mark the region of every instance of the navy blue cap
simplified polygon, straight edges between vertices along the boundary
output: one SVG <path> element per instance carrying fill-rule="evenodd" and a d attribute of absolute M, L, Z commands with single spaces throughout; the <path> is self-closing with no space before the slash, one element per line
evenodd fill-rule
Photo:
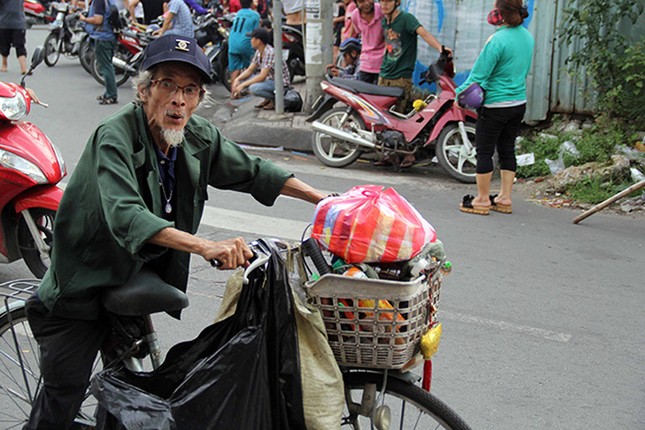
<path fill-rule="evenodd" d="M 177 35 L 164 35 L 148 44 L 143 53 L 144 58 L 141 66 L 142 70 L 147 70 L 159 64 L 167 62 L 182 62 L 193 66 L 199 70 L 205 83 L 211 83 L 211 64 L 207 57 L 199 46 L 195 39 Z"/>

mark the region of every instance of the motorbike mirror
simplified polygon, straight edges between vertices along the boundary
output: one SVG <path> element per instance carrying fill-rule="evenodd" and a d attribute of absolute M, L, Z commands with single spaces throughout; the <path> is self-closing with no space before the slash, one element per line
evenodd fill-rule
<path fill-rule="evenodd" d="M 45 55 L 45 54 L 44 50 L 42 46 L 37 46 L 39 47 L 36 47 L 32 55 L 31 63 L 30 68 L 32 70 L 34 69 L 40 64 L 44 61 Z"/>
<path fill-rule="evenodd" d="M 20 86 L 24 88 L 25 84 L 25 78 L 29 75 L 31 75 L 31 73 L 38 65 L 44 61 L 45 55 L 44 50 L 42 46 L 37 46 L 32 55 L 31 64 L 29 69 L 27 73 L 23 75 L 22 80 L 21 78 Z"/>

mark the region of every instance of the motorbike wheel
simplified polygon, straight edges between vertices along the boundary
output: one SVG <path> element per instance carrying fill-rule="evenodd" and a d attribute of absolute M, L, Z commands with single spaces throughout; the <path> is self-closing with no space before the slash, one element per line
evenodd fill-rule
<path fill-rule="evenodd" d="M 459 128 L 457 124 L 450 124 L 443 129 L 438 138 L 435 150 L 440 165 L 454 178 L 463 183 L 476 183 L 476 161 L 475 136 L 475 125 L 469 122 L 464 124 L 468 138 L 472 147 L 469 151 L 464 144 Z"/>
<path fill-rule="evenodd" d="M 49 267 L 49 259 L 43 259 L 30 232 L 24 219 L 21 217 L 18 226 L 18 243 L 22 257 L 33 275 L 40 279 L 42 278 Z M 50 209 L 37 208 L 29 210 L 39 231 L 46 244 L 51 248 L 53 240 L 53 228 L 56 212 Z"/>
<path fill-rule="evenodd" d="M 81 64 L 83 68 L 87 73 L 92 74 L 93 65 L 94 61 L 94 48 L 89 37 L 85 37 L 81 43 L 79 50 L 79 59 Z"/>
<path fill-rule="evenodd" d="M 125 70 L 120 68 L 114 67 L 115 74 L 116 80 L 116 85 L 119 86 L 123 85 L 129 78 L 130 76 Z M 125 48 L 118 44 L 115 52 L 115 56 L 123 60 L 127 63 L 132 56 L 132 54 Z M 104 80 L 99 70 L 96 58 L 93 59 L 92 66 L 92 75 L 97 82 L 103 86 L 104 84 Z"/>
<path fill-rule="evenodd" d="M 45 56 L 44 61 L 48 67 L 54 67 L 60 57 L 60 46 L 58 34 L 51 32 L 46 38 L 44 42 Z"/>
<path fill-rule="evenodd" d="M 331 167 L 344 167 L 349 165 L 358 159 L 362 152 L 358 145 L 338 139 L 320 132 L 314 132 L 312 139 L 312 148 L 317 158 L 324 164 Z M 332 109 L 321 116 L 319 122 L 339 130 L 350 131 L 357 129 L 366 130 L 365 126 L 362 120 L 355 111 L 348 113 L 346 107 Z"/>
<path fill-rule="evenodd" d="M 231 89 L 231 75 L 230 71 L 228 67 L 228 47 L 226 44 L 222 49 L 222 51 L 218 58 L 219 65 L 218 63 L 219 76 L 220 80 L 225 87 L 230 93 Z"/>

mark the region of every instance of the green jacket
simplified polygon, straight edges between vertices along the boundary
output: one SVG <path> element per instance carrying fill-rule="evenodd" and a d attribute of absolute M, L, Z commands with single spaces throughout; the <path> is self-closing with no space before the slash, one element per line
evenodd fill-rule
<path fill-rule="evenodd" d="M 187 285 L 190 254 L 145 243 L 159 231 L 174 224 L 163 219 L 158 166 L 153 142 L 149 135 L 146 116 L 142 107 L 130 104 L 102 122 L 91 137 L 67 186 L 55 220 L 53 249 L 50 268 L 42 281 L 37 293 L 45 306 L 56 315 L 85 319 L 98 318 L 101 308 L 99 295 L 103 289 L 123 284 L 147 262 L 154 264 L 155 270 L 166 282 L 184 291 Z M 221 135 L 218 129 L 203 118 L 193 116 L 187 123 L 185 141 L 179 148 L 175 169 L 176 183 L 175 220 L 174 227 L 192 234 L 196 233 L 207 198 L 207 186 L 249 193 L 262 204 L 272 205 L 290 174 L 266 160 L 249 155 L 238 146 Z"/>

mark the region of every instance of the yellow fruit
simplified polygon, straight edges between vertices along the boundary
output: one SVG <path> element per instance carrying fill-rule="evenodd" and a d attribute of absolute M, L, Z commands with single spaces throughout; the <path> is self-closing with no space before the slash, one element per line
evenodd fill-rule
<path fill-rule="evenodd" d="M 442 331 L 442 327 L 441 323 L 437 323 L 422 336 L 420 343 L 420 349 L 424 359 L 428 360 L 437 352 L 440 341 Z"/>

